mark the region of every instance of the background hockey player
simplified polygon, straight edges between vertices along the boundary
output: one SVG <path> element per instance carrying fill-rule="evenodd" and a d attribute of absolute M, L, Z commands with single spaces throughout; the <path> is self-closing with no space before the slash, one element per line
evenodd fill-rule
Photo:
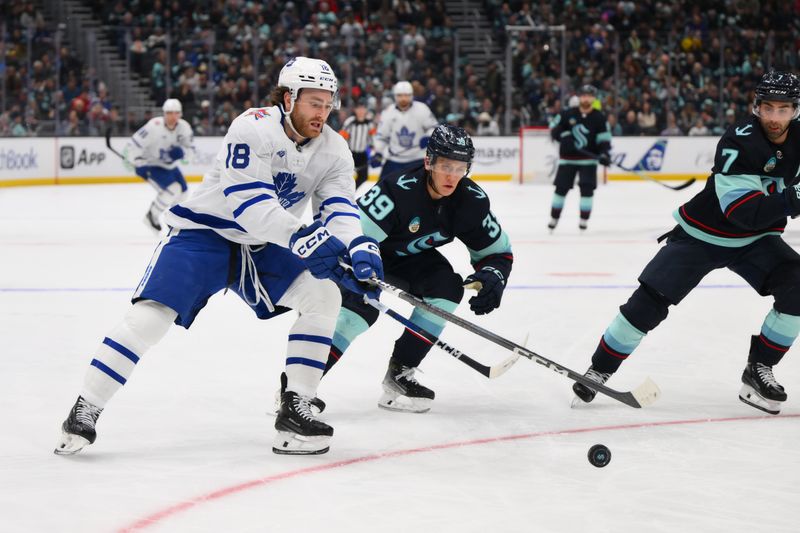
<path fill-rule="evenodd" d="M 160 243 L 121 323 L 105 338 L 95 352 L 78 399 L 62 427 L 63 437 L 55 453 L 71 455 L 96 439 L 95 421 L 111 397 L 129 378 L 141 356 L 162 338 L 173 322 L 187 329 L 212 295 L 226 288 L 237 294 L 264 320 L 290 308 L 300 313 L 289 332 L 286 365 L 287 384 L 275 424 L 278 433 L 273 449 L 276 453 L 313 454 L 326 452 L 334 429 L 315 418 L 308 407 L 324 370 L 341 303 L 339 288 L 332 280 L 360 290 L 360 285 L 347 275 L 339 262 L 348 256 L 358 278 L 382 277 L 381 261 L 374 242 L 363 236 L 357 214 L 353 182 L 353 161 L 344 139 L 325 124 L 330 112 L 338 106 L 337 79 L 326 61 L 301 57 L 290 60 L 280 72 L 277 89 L 272 94 L 273 107 L 248 109 L 233 121 L 211 170 L 190 198 L 173 207 L 164 218 L 171 229 Z M 317 221 L 306 228 L 300 218 L 309 203 Z"/>
<path fill-rule="evenodd" d="M 413 100 L 413 89 L 411 83 L 403 80 L 393 86 L 394 105 L 390 106 L 382 112 L 375 137 L 373 155 L 369 165 L 376 167 L 383 165 L 380 178 L 418 168 L 422 166 L 431 132 L 437 125 L 437 120 L 427 105 Z"/>
<path fill-rule="evenodd" d="M 178 162 L 186 157 L 189 151 L 194 152 L 192 129 L 188 122 L 182 119 L 182 105 L 178 99 L 167 99 L 162 106 L 163 117 L 155 117 L 150 120 L 133 135 L 126 148 L 126 158 L 135 168 L 136 174 L 146 180 L 158 191 L 145 217 L 144 222 L 157 231 L 161 230 L 160 217 L 165 210 L 181 200 L 187 189 L 187 184 L 178 166 Z"/>
<path fill-rule="evenodd" d="M 550 136 L 560 143 L 558 166 L 554 182 L 555 188 L 551 206 L 551 219 L 547 227 L 553 231 L 558 224 L 568 191 L 574 186 L 576 173 L 580 192 L 580 212 L 579 229 L 586 230 L 592 209 L 594 192 L 597 186 L 597 164 L 610 165 L 611 133 L 605 114 L 593 107 L 597 92 L 596 88 L 590 85 L 583 85 L 578 92 L 579 102 L 577 107 L 568 109 L 555 117 L 551 123 Z"/>
<path fill-rule="evenodd" d="M 511 271 L 513 258 L 509 239 L 490 209 L 490 202 L 485 192 L 467 177 L 474 152 L 472 140 L 463 128 L 440 124 L 432 134 L 423 166 L 412 172 L 382 179 L 358 200 L 364 233 L 379 241 L 387 280 L 406 291 L 448 311 L 454 311 L 464 295 L 464 284 L 479 282 L 483 287 L 469 301 L 471 310 L 477 314 L 486 314 L 498 308 Z M 383 383 L 384 392 L 378 406 L 393 410 L 420 412 L 428 411 L 435 392 L 416 381 L 415 371 L 432 346 L 406 330 L 395 343 Z M 343 309 L 339 316 L 327 369 L 332 367 L 357 335 L 367 330 L 377 319 L 379 312 L 354 293 L 343 293 Z M 449 262 L 436 248 L 456 239 L 467 247 L 475 272 L 462 281 Z M 413 322 L 437 337 L 444 328 L 444 320 L 416 308 L 410 318 Z"/>
<path fill-rule="evenodd" d="M 771 72 L 764 75 L 757 86 L 752 116 L 729 128 L 718 143 L 713 169 L 704 189 L 673 213 L 678 225 L 665 236 L 667 243 L 649 263 L 639 277 L 639 286 L 606 330 L 599 343 L 586 376 L 604 384 L 640 343 L 644 336 L 666 318 L 669 306 L 679 304 L 710 271 L 726 267 L 739 275 L 762 296 L 773 296 L 774 304 L 763 323 L 759 334 L 751 337 L 747 364 L 743 373 L 740 400 L 770 414 L 778 414 L 787 394 L 774 377 L 773 368 L 789 349 L 800 331 L 800 256 L 781 238 L 788 216 L 800 216 L 800 124 L 794 120 L 800 112 L 800 80 L 789 72 Z M 580 400 L 590 403 L 596 391 L 576 383 L 572 388 Z M 707 357 L 714 347 L 698 341 L 697 356 Z"/>
<path fill-rule="evenodd" d="M 368 180 L 368 150 L 372 143 L 373 137 L 375 133 L 375 127 L 373 121 L 368 116 L 368 111 L 365 103 L 362 99 L 355 103 L 354 110 L 354 114 L 345 120 L 339 133 L 346 139 L 353 156 L 356 173 L 356 189 Z"/>

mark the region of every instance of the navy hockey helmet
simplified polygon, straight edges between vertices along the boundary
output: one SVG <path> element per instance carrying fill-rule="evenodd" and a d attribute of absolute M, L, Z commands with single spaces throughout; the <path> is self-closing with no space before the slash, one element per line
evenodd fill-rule
<path fill-rule="evenodd" d="M 471 165 L 475 152 L 474 146 L 470 135 L 463 128 L 447 124 L 441 124 L 435 128 L 430 138 L 427 148 L 427 154 L 432 164 L 438 156 L 454 160 L 466 162 Z"/>
<path fill-rule="evenodd" d="M 794 113 L 791 119 L 796 119 L 800 114 L 800 78 L 792 73 L 784 71 L 770 71 L 763 75 L 755 90 L 755 99 L 752 110 L 754 115 L 761 117 L 759 107 L 762 101 L 766 100 L 770 101 L 785 102 L 793 103 L 794 109 Z"/>
<path fill-rule="evenodd" d="M 590 84 L 586 84 L 581 86 L 577 93 L 579 95 L 590 95 L 596 97 L 598 92 L 596 87 Z"/>

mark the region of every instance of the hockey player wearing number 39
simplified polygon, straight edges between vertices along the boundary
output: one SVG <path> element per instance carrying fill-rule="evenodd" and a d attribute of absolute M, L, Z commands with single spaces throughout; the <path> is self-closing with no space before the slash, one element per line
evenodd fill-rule
<path fill-rule="evenodd" d="M 800 78 L 788 72 L 769 72 L 763 76 L 756 88 L 753 116 L 729 127 L 718 143 L 713 169 L 704 189 L 673 213 L 678 225 L 659 240 L 667 239 L 667 243 L 649 263 L 639 277 L 639 286 L 603 334 L 585 376 L 604 384 L 640 343 L 644 336 L 667 317 L 669 305 L 678 305 L 710 271 L 725 267 L 739 275 L 762 296 L 773 296 L 774 304 L 764 320 L 759 334 L 751 336 L 747 363 L 743 373 L 740 399 L 747 404 L 771 414 L 778 414 L 787 394 L 773 374 L 773 368 L 787 352 L 800 332 L 800 255 L 781 238 L 788 216 L 797 217 L 800 212 L 800 124 L 795 120 L 800 114 Z M 594 389 L 576 383 L 572 388 L 580 401 L 591 402 L 595 395 Z M 707 351 L 709 347 L 698 341 L 698 352 Z"/>
<path fill-rule="evenodd" d="M 141 356 L 162 338 L 172 323 L 188 328 L 212 295 L 223 290 L 232 290 L 247 303 L 261 320 L 294 308 L 299 314 L 289 332 L 286 356 L 286 384 L 275 426 L 278 432 L 272 451 L 282 454 L 317 454 L 326 452 L 334 429 L 316 418 L 309 408 L 325 367 L 342 299 L 335 281 L 363 294 L 363 288 L 339 263 L 348 260 L 357 278 L 382 277 L 382 266 L 374 241 L 364 236 L 359 223 L 353 182 L 354 162 L 345 141 L 325 123 L 332 110 L 338 107 L 338 81 L 326 61 L 298 56 L 287 63 L 280 72 L 271 107 L 248 109 L 232 122 L 212 169 L 190 198 L 173 207 L 164 218 L 170 229 L 158 246 L 133 297 L 131 308 L 95 351 L 79 396 L 62 428 L 62 439 L 54 452 L 71 455 L 96 440 L 95 422 L 108 401 L 127 382 Z M 300 218 L 310 201 L 315 222 L 306 228 Z"/>
<path fill-rule="evenodd" d="M 177 164 L 195 149 L 193 142 L 193 132 L 190 124 L 181 118 L 182 110 L 181 102 L 176 99 L 168 99 L 162 104 L 163 117 L 155 117 L 137 131 L 131 138 L 125 150 L 127 161 L 135 167 L 136 174 L 145 180 L 157 190 L 157 195 L 151 204 L 143 221 L 156 231 L 161 231 L 160 217 L 165 210 L 178 202 L 184 197 L 188 186 Z"/>
<path fill-rule="evenodd" d="M 382 179 L 358 200 L 364 233 L 379 242 L 387 280 L 408 292 L 450 312 L 456 309 L 464 294 L 464 285 L 480 284 L 479 292 L 469 300 L 472 311 L 479 315 L 489 313 L 499 306 L 512 266 L 513 258 L 509 239 L 490 210 L 490 202 L 485 192 L 467 177 L 474 154 L 473 142 L 464 129 L 448 125 L 439 125 L 432 133 L 423 166 L 412 172 Z M 429 411 L 435 392 L 420 384 L 414 377 L 415 371 L 432 345 L 407 329 L 396 341 L 383 383 L 384 393 L 378 405 L 389 410 L 419 412 Z M 326 372 L 337 362 L 354 338 L 367 330 L 378 319 L 379 311 L 363 302 L 363 298 L 349 292 L 343 294 L 343 307 L 339 316 Z M 469 251 L 474 272 L 463 281 L 443 255 L 435 249 L 459 239 Z M 415 308 L 410 320 L 437 337 L 444 329 L 444 320 Z"/>

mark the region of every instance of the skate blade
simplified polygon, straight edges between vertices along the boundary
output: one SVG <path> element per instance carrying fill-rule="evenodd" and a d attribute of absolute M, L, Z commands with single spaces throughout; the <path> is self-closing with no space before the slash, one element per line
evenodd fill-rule
<path fill-rule="evenodd" d="M 88 440 L 78 435 L 63 433 L 62 440 L 60 444 L 53 450 L 56 455 L 73 455 L 81 451 L 85 447 L 91 444 Z"/>
<path fill-rule="evenodd" d="M 574 395 L 570 405 L 571 408 L 580 408 L 586 405 L 588 405 L 588 402 L 583 401 L 581 398 L 576 395 Z"/>
<path fill-rule="evenodd" d="M 744 383 L 739 394 L 739 399 L 744 403 L 772 415 L 778 415 L 780 411 L 781 402 L 764 398 L 752 387 Z"/>
<path fill-rule="evenodd" d="M 399 395 L 391 393 L 384 393 L 378 403 L 378 407 L 391 411 L 415 413 L 424 413 L 430 411 L 433 400 L 425 398 L 411 398 L 403 395 Z"/>
<path fill-rule="evenodd" d="M 328 452 L 330 448 L 330 436 L 305 436 L 290 432 L 282 431 L 278 431 L 273 443 L 273 452 L 277 454 L 286 455 L 320 455 Z"/>

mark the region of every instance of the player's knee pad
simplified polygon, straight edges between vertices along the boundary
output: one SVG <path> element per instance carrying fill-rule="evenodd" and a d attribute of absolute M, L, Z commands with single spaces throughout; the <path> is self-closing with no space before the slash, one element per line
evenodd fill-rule
<path fill-rule="evenodd" d="M 584 185 L 580 184 L 579 187 L 581 197 L 586 197 L 588 198 L 593 197 L 595 188 L 593 186 L 589 185 Z"/>
<path fill-rule="evenodd" d="M 318 280 L 314 278 L 309 279 L 298 296 L 294 309 L 302 314 L 331 317 L 335 320 L 338 315 L 342 302 L 342 296 L 338 286 L 334 283 L 327 280 Z"/>
<path fill-rule="evenodd" d="M 777 267 L 770 275 L 767 280 L 766 287 L 767 291 L 774 296 L 775 300 L 774 308 L 778 312 L 796 316 L 800 315 L 800 263 L 786 263 Z"/>
<path fill-rule="evenodd" d="M 108 335 L 117 342 L 128 342 L 128 348 L 141 355 L 162 339 L 177 316 L 176 312 L 163 304 L 150 300 L 140 300 L 131 306 L 120 324 Z"/>
<path fill-rule="evenodd" d="M 636 289 L 627 302 L 620 307 L 620 311 L 623 315 L 632 325 L 643 333 L 647 333 L 659 325 L 667 316 L 669 303 L 665 297 L 646 285 L 642 284 Z"/>
<path fill-rule="evenodd" d="M 569 186 L 562 184 L 556 184 L 555 189 L 555 194 L 562 196 L 566 196 L 571 188 L 571 186 Z"/>

